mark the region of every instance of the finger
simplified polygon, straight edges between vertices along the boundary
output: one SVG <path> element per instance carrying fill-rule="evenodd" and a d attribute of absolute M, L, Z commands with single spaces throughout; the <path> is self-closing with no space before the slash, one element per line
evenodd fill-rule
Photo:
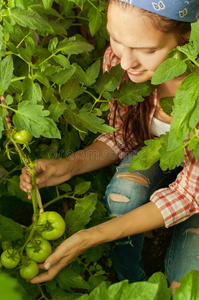
<path fill-rule="evenodd" d="M 24 179 L 23 175 L 20 175 L 20 189 L 27 193 L 31 190 L 32 190 L 32 185 L 26 181 Z"/>
<path fill-rule="evenodd" d="M 69 260 L 64 258 L 57 263 L 57 264 L 52 266 L 48 271 L 37 276 L 33 278 L 30 282 L 33 284 L 42 283 L 42 282 L 51 281 L 63 268 L 68 264 L 65 262 Z"/>
<path fill-rule="evenodd" d="M 49 165 L 47 169 L 42 173 L 36 177 L 36 183 L 39 189 L 43 187 L 46 187 L 48 184 L 48 186 L 53 185 L 55 184 L 54 179 L 52 183 L 51 184 L 49 180 L 55 173 L 55 171 L 53 166 L 51 165 Z"/>

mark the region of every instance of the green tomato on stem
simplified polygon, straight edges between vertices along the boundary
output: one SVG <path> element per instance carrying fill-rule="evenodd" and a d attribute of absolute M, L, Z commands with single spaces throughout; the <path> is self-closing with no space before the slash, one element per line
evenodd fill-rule
<path fill-rule="evenodd" d="M 34 260 L 35 262 L 40 263 L 44 262 L 47 258 L 52 252 L 52 248 L 50 242 L 41 237 L 34 237 L 26 246 L 26 253 L 28 257 L 30 260 Z"/>
<path fill-rule="evenodd" d="M 30 280 L 36 276 L 37 276 L 39 272 L 39 268 L 37 263 L 36 262 L 32 260 L 28 260 L 27 262 L 20 267 L 20 274 L 22 278 L 26 280 Z"/>
<path fill-rule="evenodd" d="M 12 242 L 10 241 L 3 241 L 1 244 L 1 246 L 3 250 L 8 250 L 6 249 L 12 248 Z"/>
<path fill-rule="evenodd" d="M 20 260 L 20 256 L 18 251 L 14 249 L 10 248 L 6 250 L 1 254 L 1 262 L 4 267 L 8 269 L 12 269 L 16 267 L 19 264 Z"/>
<path fill-rule="evenodd" d="M 40 215 L 37 226 L 38 226 L 38 229 L 43 238 L 47 239 L 48 240 L 54 240 L 59 238 L 64 234 L 65 230 L 65 222 L 61 215 L 54 211 L 46 211 Z"/>
<path fill-rule="evenodd" d="M 15 141 L 19 143 L 24 144 L 24 143 L 26 144 L 30 143 L 33 137 L 32 133 L 28 133 L 27 131 L 23 130 L 19 131 L 18 130 L 15 134 L 14 132 L 14 136 L 13 136 Z"/>

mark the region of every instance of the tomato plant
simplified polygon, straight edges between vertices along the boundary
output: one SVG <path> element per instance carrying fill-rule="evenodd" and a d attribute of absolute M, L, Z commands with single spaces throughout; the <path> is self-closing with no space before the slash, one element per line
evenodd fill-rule
<path fill-rule="evenodd" d="M 26 261 L 21 267 L 20 265 L 20 273 L 21 277 L 27 280 L 32 280 L 30 279 L 34 278 L 37 274 L 38 276 L 39 270 L 38 264 L 35 261 L 31 260 Z"/>
<path fill-rule="evenodd" d="M 61 216 L 61 215 L 54 211 L 46 211 L 40 215 L 37 225 L 42 237 L 48 240 L 53 240 L 57 239 L 62 236 L 65 231 L 65 222 Z"/>
<path fill-rule="evenodd" d="M 10 248 L 10 249 L 5 250 L 1 255 L 1 262 L 4 267 L 8 269 L 12 269 L 16 267 L 19 263 L 20 262 L 20 258 L 19 254 L 17 250 L 13 249 Z"/>
<path fill-rule="evenodd" d="M 27 250 L 38 260 L 45 260 L 45 256 L 41 259 L 42 242 L 32 237 L 32 233 L 40 228 L 41 235 L 45 233 L 52 234 L 55 230 L 46 230 L 37 224 L 41 204 L 38 200 L 34 175 L 34 161 L 40 158 L 57 158 L 66 157 L 89 144 L 102 132 L 111 132 L 112 130 L 105 122 L 111 98 L 116 97 L 120 104 L 134 105 L 136 101 L 132 97 L 135 93 L 141 101 L 145 99 L 141 96 L 151 89 L 151 85 L 142 85 L 138 88 L 134 84 L 123 82 L 117 91 L 118 82 L 122 80 L 123 72 L 119 65 L 102 76 L 101 67 L 102 58 L 109 39 L 106 31 L 105 0 L 73 0 L 69 1 L 59 0 L 36 0 L 7 1 L 2 0 L 0 6 L 1 13 L 0 26 L 0 95 L 2 108 L 0 115 L 0 163 L 2 170 L 0 181 L 1 194 L 0 203 L 0 241 L 10 240 L 23 258 Z M 81 175 L 55 187 L 45 188 L 40 191 L 44 205 L 44 209 L 55 210 L 59 204 L 59 211 L 63 209 L 62 205 L 66 204 L 65 233 L 66 237 L 77 231 L 106 220 L 106 211 L 101 201 L 114 167 L 96 173 Z M 73 288 L 78 288 L 89 292 L 106 279 L 106 275 L 95 271 L 92 265 L 97 263 L 102 256 L 109 257 L 110 253 L 108 245 L 101 245 L 86 252 L 77 260 L 65 269 L 51 282 L 46 287 L 52 299 L 72 297 L 67 292 Z M 193 135 L 198 106 L 187 105 L 182 107 L 176 118 L 182 126 L 176 126 L 180 132 L 171 132 L 169 140 L 165 139 L 150 141 L 151 148 L 147 148 L 148 154 L 141 157 L 141 162 L 136 167 L 144 164 L 143 157 L 152 158 L 145 163 L 147 168 L 153 159 L 157 159 L 157 153 L 164 153 L 163 160 L 166 164 L 170 161 L 174 164 L 179 163 L 178 152 L 165 150 L 170 139 L 171 144 L 178 143 L 179 149 L 183 151 L 184 136 L 190 131 L 192 141 L 186 140 L 195 156 L 199 156 L 197 139 L 199 135 Z M 171 75 L 175 76 L 179 67 L 185 63 L 191 71 L 194 65 L 194 71 L 191 75 L 194 88 L 191 84 L 187 85 L 186 92 L 181 94 L 197 95 L 198 83 L 198 58 L 193 56 L 198 53 L 198 28 L 196 23 L 192 32 L 192 41 L 186 50 L 186 45 L 176 51 L 178 55 L 172 64 L 157 75 L 157 80 Z M 33 186 L 32 195 L 32 202 L 27 199 L 27 195 L 20 190 L 19 185 L 20 170 L 24 165 L 29 169 Z M 39 287 L 22 284 L 23 296 L 28 299 L 37 299 L 41 298 Z M 54 240 L 55 234 L 46 248 L 49 256 L 51 247 L 59 246 L 60 240 Z M 6 113 L 10 113 L 10 126 L 6 121 Z M 24 132 L 21 137 L 13 133 L 17 131 Z M 12 276 L 17 278 L 17 268 L 13 271 Z M 9 139 L 14 139 L 15 149 Z M 34 137 L 34 143 L 31 143 L 31 133 Z M 180 102 L 185 105 L 187 98 Z M 54 225 L 49 223 L 48 229 Z M 41 286 L 45 290 L 45 283 Z M 24 149 L 27 143 L 31 144 Z"/>
<path fill-rule="evenodd" d="M 18 143 L 25 144 L 23 143 L 27 144 L 30 143 L 33 137 L 32 133 L 28 133 L 27 131 L 23 130 L 19 131 L 18 131 L 14 133 L 14 137 L 15 141 L 17 141 Z"/>
<path fill-rule="evenodd" d="M 30 259 L 36 262 L 40 263 L 44 262 L 47 258 L 52 252 L 52 248 L 50 242 L 46 240 L 41 237 L 34 237 L 26 246 L 26 253 L 29 258 Z"/>

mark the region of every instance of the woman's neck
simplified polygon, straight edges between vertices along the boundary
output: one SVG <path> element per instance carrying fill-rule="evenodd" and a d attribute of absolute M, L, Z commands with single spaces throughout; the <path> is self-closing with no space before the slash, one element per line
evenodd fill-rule
<path fill-rule="evenodd" d="M 158 97 L 157 106 L 154 115 L 156 118 L 164 122 L 169 124 L 171 121 L 173 117 L 170 116 L 163 112 L 160 105 L 160 100 L 161 98 L 170 97 L 175 97 L 176 91 L 178 87 L 185 77 L 184 73 L 183 75 L 163 83 L 157 87 L 157 99 Z"/>
<path fill-rule="evenodd" d="M 180 84 L 183 80 L 185 77 L 184 73 L 183 75 L 182 75 L 178 77 L 173 78 L 173 79 L 163 83 L 158 86 L 157 91 L 158 95 L 158 99 L 164 98 L 167 97 L 175 97 L 176 91 Z"/>

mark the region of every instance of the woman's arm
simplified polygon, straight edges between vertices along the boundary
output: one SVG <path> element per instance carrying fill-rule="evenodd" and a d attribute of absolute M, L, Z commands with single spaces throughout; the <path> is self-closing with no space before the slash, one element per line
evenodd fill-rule
<path fill-rule="evenodd" d="M 37 276 L 30 281 L 32 283 L 39 283 L 52 280 L 58 273 L 60 271 L 86 250 L 92 247 L 96 246 L 105 242 L 108 242 L 131 235 L 133 235 L 150 230 L 164 226 L 164 221 L 162 216 L 160 212 L 154 203 L 150 202 L 128 213 L 123 215 L 91 228 L 77 232 L 58 246 L 53 254 L 49 256 L 43 265 L 40 265 L 41 269 L 47 269 L 48 271 Z"/>
<path fill-rule="evenodd" d="M 119 160 L 119 158 L 115 152 L 107 144 L 100 141 L 97 141 L 84 149 L 76 152 L 66 158 L 56 159 L 40 159 L 36 161 L 35 172 L 36 170 L 36 184 L 39 189 L 48 186 L 52 186 L 57 185 L 66 181 L 73 177 L 74 175 L 78 175 L 105 167 Z M 22 169 L 22 173 L 20 177 L 20 188 L 24 191 L 28 193 L 28 198 L 31 199 L 31 196 L 29 192 L 32 188 L 30 175 L 25 167 Z"/>

